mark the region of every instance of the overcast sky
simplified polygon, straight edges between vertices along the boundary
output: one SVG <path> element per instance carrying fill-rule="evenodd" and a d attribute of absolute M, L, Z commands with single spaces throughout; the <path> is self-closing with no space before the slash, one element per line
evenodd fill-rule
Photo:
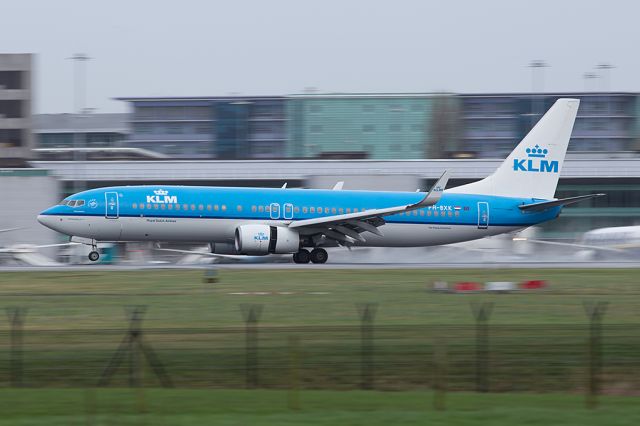
<path fill-rule="evenodd" d="M 4 0 L 0 29 L 0 53 L 36 52 L 35 112 L 70 112 L 73 108 L 73 67 L 66 58 L 79 51 L 94 57 L 88 64 L 88 106 L 103 112 L 124 112 L 125 103 L 111 99 L 120 96 L 197 96 L 238 94 L 279 94 L 301 93 L 305 87 L 316 87 L 323 92 L 498 92 L 531 91 L 532 79 L 527 64 L 534 59 L 543 59 L 551 66 L 544 71 L 544 89 L 555 91 L 584 91 L 584 72 L 591 72 L 597 63 L 606 62 L 616 65 L 611 74 L 611 90 L 640 91 L 638 42 L 640 7 L 634 1 L 546 0 L 524 1 L 506 0 L 468 1 L 280 0 L 272 1 L 142 0 Z"/>

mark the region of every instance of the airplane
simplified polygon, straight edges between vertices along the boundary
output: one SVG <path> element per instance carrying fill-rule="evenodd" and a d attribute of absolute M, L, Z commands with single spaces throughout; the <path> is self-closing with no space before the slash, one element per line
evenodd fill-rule
<path fill-rule="evenodd" d="M 73 243 L 63 243 L 61 244 L 48 244 L 44 245 L 24 244 L 16 244 L 8 246 L 0 246 L 0 263 L 4 263 L 5 260 L 12 262 L 16 262 L 33 266 L 57 266 L 61 264 L 53 260 L 40 253 L 39 250 L 45 248 L 67 246 Z M 8 232 L 17 231 L 23 228 L 8 228 L 4 229 L 0 229 L 0 234 Z"/>
<path fill-rule="evenodd" d="M 560 199 L 554 196 L 579 105 L 579 99 L 558 99 L 492 175 L 478 181 L 445 190 L 449 174 L 446 170 L 428 192 L 400 192 L 309 189 L 181 186 L 118 186 L 87 190 L 67 197 L 60 203 L 41 212 L 36 219 L 44 226 L 70 236 L 72 241 L 92 246 L 89 260 L 98 261 L 97 242 L 139 241 L 209 243 L 212 253 L 234 255 L 291 254 L 295 263 L 325 263 L 328 258 L 326 247 L 346 246 L 401 247 L 434 246 L 478 239 L 488 236 L 517 231 L 556 218 L 565 205 L 604 195 L 596 194 Z"/>
<path fill-rule="evenodd" d="M 640 226 L 635 225 L 633 226 L 623 226 L 599 228 L 585 232 L 574 242 L 569 242 L 542 240 L 518 236 L 513 239 L 516 241 L 524 241 L 536 244 L 571 248 L 577 250 L 576 256 L 581 260 L 593 260 L 605 258 L 609 255 L 613 258 L 618 260 L 623 259 L 635 259 L 640 251 Z"/>

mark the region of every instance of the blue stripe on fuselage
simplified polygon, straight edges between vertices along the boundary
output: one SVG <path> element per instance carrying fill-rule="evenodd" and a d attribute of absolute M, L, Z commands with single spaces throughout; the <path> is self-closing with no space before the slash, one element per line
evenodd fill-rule
<path fill-rule="evenodd" d="M 41 213 L 52 215 L 91 216 L 106 216 L 108 198 L 113 212 L 113 196 L 106 197 L 106 193 L 117 193 L 117 215 L 127 217 L 156 217 L 267 220 L 271 219 L 298 220 L 334 215 L 376 208 L 384 208 L 417 203 L 424 197 L 422 193 L 361 191 L 344 191 L 292 189 L 162 186 L 125 186 L 89 190 L 70 196 L 68 200 L 85 200 L 82 207 L 55 206 Z M 541 212 L 522 213 L 516 206 L 543 200 L 527 198 L 512 198 L 484 195 L 462 194 L 449 194 L 445 192 L 436 205 L 408 213 L 385 216 L 387 223 L 412 223 L 460 225 L 478 225 L 478 203 L 485 202 L 489 204 L 489 226 L 528 226 L 555 218 L 562 207 L 557 207 Z M 265 208 L 273 204 L 279 205 L 279 215 Z"/>

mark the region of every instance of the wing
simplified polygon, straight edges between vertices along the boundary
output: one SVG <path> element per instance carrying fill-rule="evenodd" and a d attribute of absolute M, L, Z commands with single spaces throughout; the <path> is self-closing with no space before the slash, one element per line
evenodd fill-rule
<path fill-rule="evenodd" d="M 382 232 L 377 228 L 385 224 L 384 216 L 415 210 L 436 204 L 440 199 L 449 178 L 449 173 L 445 171 L 422 200 L 414 204 L 397 206 L 379 209 L 371 209 L 358 212 L 314 218 L 292 222 L 288 227 L 296 229 L 302 234 L 312 235 L 316 242 L 320 242 L 323 238 L 332 240 L 341 245 L 351 245 L 357 241 L 364 242 L 364 237 L 360 234 L 367 231 L 382 237 Z"/>

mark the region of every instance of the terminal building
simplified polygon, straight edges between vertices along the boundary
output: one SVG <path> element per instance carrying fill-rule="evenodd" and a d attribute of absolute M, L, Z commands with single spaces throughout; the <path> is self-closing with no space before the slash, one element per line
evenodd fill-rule
<path fill-rule="evenodd" d="M 33 139 L 31 118 L 33 58 L 31 54 L 0 54 L 0 166 L 11 167 L 24 166 L 24 160 L 30 158 L 33 145 Z"/>
<path fill-rule="evenodd" d="M 305 94 L 274 97 L 118 98 L 131 104 L 130 124 L 131 132 L 127 145 L 161 153 L 170 157 L 184 159 L 252 159 L 301 158 L 338 159 L 342 158 L 386 160 L 396 159 L 455 158 L 501 158 L 508 154 L 555 101 L 561 97 L 581 98 L 581 105 L 570 146 L 572 152 L 628 152 L 640 149 L 640 107 L 637 94 L 620 92 L 608 93 L 583 92 L 579 93 L 450 94 L 400 93 L 373 93 Z"/>

